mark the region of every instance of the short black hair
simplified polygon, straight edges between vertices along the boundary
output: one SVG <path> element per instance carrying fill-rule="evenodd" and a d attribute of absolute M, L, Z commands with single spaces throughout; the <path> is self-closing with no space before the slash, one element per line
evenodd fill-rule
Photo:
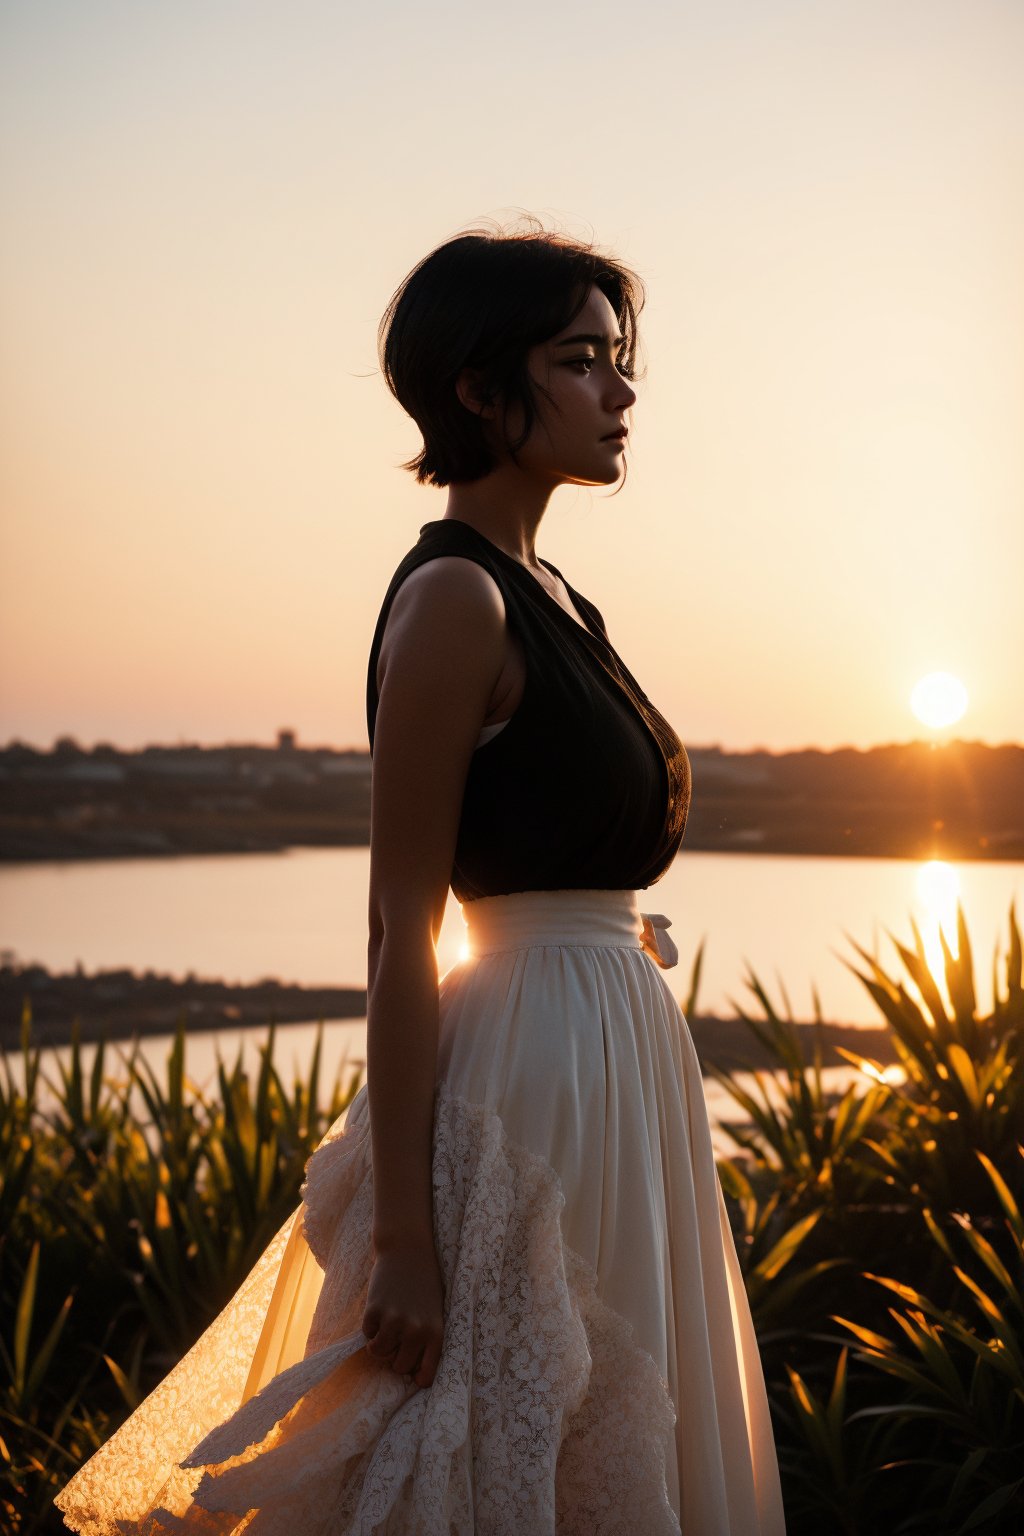
<path fill-rule="evenodd" d="M 483 399 L 503 398 L 507 407 L 518 403 L 524 412 L 524 429 L 516 443 L 505 441 L 514 462 L 536 419 L 535 385 L 526 368 L 526 351 L 564 330 L 586 303 L 593 285 L 605 294 L 615 313 L 624 340 L 618 364 L 625 377 L 636 379 L 637 319 L 646 297 L 640 276 L 593 245 L 545 228 L 532 214 L 528 231 L 471 229 L 439 245 L 409 273 L 391 299 L 378 328 L 379 358 L 388 388 L 423 433 L 423 451 L 398 467 L 414 472 L 416 481 L 440 487 L 479 480 L 497 466 L 480 416 L 462 404 L 454 385 L 464 367 L 478 371 Z"/>

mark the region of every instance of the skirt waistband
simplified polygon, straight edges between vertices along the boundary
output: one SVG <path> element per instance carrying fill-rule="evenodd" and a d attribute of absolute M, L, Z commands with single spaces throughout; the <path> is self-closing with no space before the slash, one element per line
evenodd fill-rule
<path fill-rule="evenodd" d="M 637 889 L 594 889 L 534 890 L 484 897 L 459 904 L 466 930 L 469 957 L 539 945 L 607 945 L 646 950 L 661 966 L 675 964 L 675 947 L 663 931 L 671 921 L 661 914 L 642 913 Z"/>

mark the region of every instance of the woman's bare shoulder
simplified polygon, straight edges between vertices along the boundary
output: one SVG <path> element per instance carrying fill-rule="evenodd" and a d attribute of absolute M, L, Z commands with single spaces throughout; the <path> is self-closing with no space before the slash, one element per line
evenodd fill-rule
<path fill-rule="evenodd" d="M 498 583 L 485 567 L 470 558 L 457 555 L 438 555 L 413 569 L 402 581 L 392 601 L 385 630 L 385 644 L 389 632 L 426 627 L 480 625 L 499 630 L 505 618 L 504 600 Z"/>
<path fill-rule="evenodd" d="M 495 578 L 485 566 L 469 556 L 446 554 L 437 555 L 417 566 L 404 577 L 393 600 L 392 608 L 404 599 L 407 604 L 425 599 L 430 602 L 444 601 L 447 597 L 464 595 L 468 601 L 488 599 L 492 604 L 501 599 L 501 590 Z"/>
<path fill-rule="evenodd" d="M 401 654 L 403 668 L 416 674 L 438 664 L 470 670 L 500 665 L 503 653 L 506 614 L 501 589 L 485 567 L 466 557 L 444 555 L 435 557 L 412 570 L 402 581 L 392 601 L 381 642 L 376 681 L 380 690 L 390 662 Z"/>

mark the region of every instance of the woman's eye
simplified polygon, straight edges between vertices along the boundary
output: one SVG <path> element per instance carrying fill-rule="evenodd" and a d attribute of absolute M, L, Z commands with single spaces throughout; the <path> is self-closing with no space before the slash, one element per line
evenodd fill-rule
<path fill-rule="evenodd" d="M 596 360 L 594 357 L 585 357 L 569 361 L 567 365 L 571 367 L 583 366 L 588 368 L 592 366 Z M 631 373 L 628 367 L 621 363 L 616 362 L 616 366 L 624 376 L 630 377 Z"/>

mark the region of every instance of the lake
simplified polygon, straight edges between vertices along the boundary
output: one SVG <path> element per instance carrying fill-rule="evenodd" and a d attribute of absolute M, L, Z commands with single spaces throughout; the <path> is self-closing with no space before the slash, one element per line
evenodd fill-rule
<path fill-rule="evenodd" d="M 881 1022 L 866 989 L 842 961 L 866 968 L 850 939 L 872 954 L 891 975 L 906 976 L 886 929 L 912 949 L 911 913 L 918 924 L 933 968 L 941 975 L 940 924 L 956 952 L 956 901 L 962 898 L 973 948 L 980 1010 L 992 1007 L 992 954 L 1007 952 L 1009 903 L 1016 897 L 1019 925 L 1024 921 L 1024 864 L 992 861 L 954 863 L 685 852 L 685 847 L 661 881 L 641 894 L 641 909 L 668 914 L 681 960 L 666 976 L 678 997 L 686 996 L 696 948 L 707 939 L 696 1011 L 726 1016 L 760 1007 L 744 979 L 749 963 L 780 1011 L 788 995 L 795 1019 L 810 1020 L 816 985 L 825 1019 L 849 1023 Z M 124 967 L 245 982 L 271 977 L 304 984 L 365 986 L 369 849 L 294 849 L 280 853 L 0 866 L 0 948 L 53 969 Z M 450 893 L 437 955 L 441 972 L 458 958 L 466 935 L 459 905 Z"/>
<path fill-rule="evenodd" d="M 797 1020 L 813 1018 L 812 984 L 816 984 L 826 1020 L 876 1025 L 880 1018 L 863 986 L 839 958 L 864 967 L 847 934 L 914 990 L 885 931 L 913 947 L 912 913 L 933 966 L 941 972 L 940 925 L 956 952 L 956 901 L 962 899 L 973 947 L 979 1009 L 991 1009 L 993 952 L 1006 956 L 1010 902 L 1016 898 L 1019 924 L 1024 918 L 1024 864 L 986 861 L 958 864 L 682 852 L 663 879 L 641 895 L 641 909 L 669 915 L 681 962 L 666 977 L 681 1002 L 687 994 L 696 947 L 707 938 L 697 1012 L 732 1016 L 735 1003 L 759 1016 L 760 1008 L 743 980 L 749 962 L 781 1012 L 787 995 Z M 283 853 L 0 867 L 0 945 L 23 961 L 39 961 L 52 969 L 127 967 L 245 982 L 270 977 L 309 984 L 365 986 L 369 849 L 292 849 Z M 238 1050 L 253 1064 L 264 1030 L 199 1033 L 188 1039 L 188 1076 L 201 1087 L 211 1082 L 218 1052 L 231 1061 Z M 325 1029 L 323 1085 L 332 1080 L 339 1064 L 365 1062 L 365 1019 L 330 1022 Z M 308 1068 L 315 1024 L 279 1026 L 275 1058 L 285 1077 Z M 742 1113 L 715 1080 L 705 1078 L 705 1093 L 717 1155 L 733 1153 L 722 1120 L 743 1120 Z M 458 902 L 450 894 L 437 954 L 441 973 L 460 956 L 466 932 Z M 154 1065 L 165 1060 L 171 1039 L 151 1036 L 142 1047 Z M 857 1073 L 845 1065 L 826 1070 L 826 1083 L 839 1089 Z"/>

